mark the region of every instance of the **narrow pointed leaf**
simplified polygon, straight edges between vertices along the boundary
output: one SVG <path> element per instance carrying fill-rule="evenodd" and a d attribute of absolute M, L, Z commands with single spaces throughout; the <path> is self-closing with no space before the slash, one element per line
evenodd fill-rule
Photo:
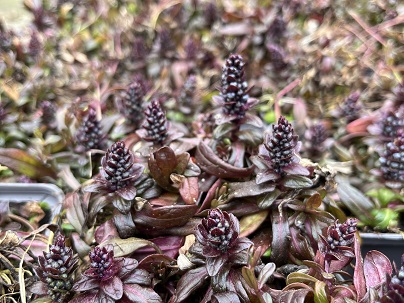
<path fill-rule="evenodd" d="M 0 148 L 0 164 L 6 166 L 12 170 L 27 176 L 34 179 L 39 178 L 48 177 L 55 178 L 57 177 L 56 173 L 53 169 L 36 158 L 32 156 L 24 151 L 18 149 L 12 148 Z"/>

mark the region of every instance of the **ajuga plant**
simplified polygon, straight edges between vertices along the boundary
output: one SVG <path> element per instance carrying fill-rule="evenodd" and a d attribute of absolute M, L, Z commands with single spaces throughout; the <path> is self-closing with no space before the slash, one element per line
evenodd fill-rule
<path fill-rule="evenodd" d="M 57 109 L 55 105 L 51 102 L 46 100 L 47 101 L 42 101 L 40 104 L 40 109 L 42 112 L 42 117 L 41 115 L 42 123 L 45 125 L 49 127 L 54 127 L 56 117 L 56 113 Z"/>
<path fill-rule="evenodd" d="M 361 103 L 359 101 L 360 93 L 358 92 L 353 92 L 346 98 L 340 106 L 338 112 L 338 116 L 346 120 L 347 123 L 351 122 L 359 118 L 362 107 Z"/>
<path fill-rule="evenodd" d="M 143 119 L 144 110 L 143 106 L 144 102 L 144 96 L 145 94 L 142 86 L 139 82 L 135 82 L 130 84 L 126 90 L 122 93 L 120 107 L 121 105 L 121 111 L 125 118 L 128 124 L 133 125 L 135 128 L 139 128 L 141 123 Z"/>
<path fill-rule="evenodd" d="M 101 128 L 100 121 L 98 121 L 97 116 L 95 109 L 90 107 L 84 116 L 77 131 L 76 136 L 76 142 L 78 151 L 86 152 L 92 149 L 103 149 L 104 145 L 104 136 Z"/>
<path fill-rule="evenodd" d="M 129 212 L 132 204 L 132 200 L 136 197 L 136 182 L 142 179 L 141 177 L 143 173 L 144 166 L 135 162 L 135 156 L 131 151 L 127 149 L 123 141 L 118 141 L 110 146 L 105 155 L 102 157 L 101 162 L 100 175 L 93 180 L 92 184 L 85 187 L 85 190 L 89 192 L 95 192 L 100 194 L 107 195 L 108 199 L 122 212 L 125 213 Z"/>
<path fill-rule="evenodd" d="M 306 157 L 311 159 L 314 161 L 318 161 L 322 159 L 325 155 L 324 154 L 330 145 L 329 133 L 326 127 L 323 122 L 319 122 L 312 125 L 305 131 L 304 136 L 304 143 L 302 146 L 303 152 L 305 153 Z"/>
<path fill-rule="evenodd" d="M 274 180 L 276 181 L 289 176 L 307 176 L 310 174 L 309 170 L 300 164 L 300 160 L 298 154 L 302 143 L 298 139 L 298 135 L 295 134 L 292 126 L 285 117 L 281 116 L 279 119 L 277 124 L 272 125 L 272 133 L 267 133 L 263 144 L 259 148 L 259 152 L 256 158 L 259 162 L 256 163 L 262 167 L 261 163 L 264 165 L 265 169 L 258 173 L 256 180 L 258 184 Z"/>
<path fill-rule="evenodd" d="M 153 98 L 147 108 L 144 114 L 145 116 L 145 120 L 142 126 L 143 127 L 143 131 L 142 135 L 143 139 L 156 145 L 161 145 L 165 142 L 168 137 L 169 125 L 167 120 L 166 115 L 162 108 L 158 98 Z"/>
<path fill-rule="evenodd" d="M 0 29 L 0 74 L 1 102 L 8 112 L 0 131 L 0 175 L 2 181 L 17 180 L 22 173 L 36 181 L 53 182 L 64 189 L 66 196 L 56 223 L 70 241 L 72 253 L 80 256 L 71 289 L 56 294 L 74 302 L 185 302 L 320 303 L 375 302 L 391 291 L 387 277 L 396 274 L 385 256 L 375 251 L 361 257 L 357 230 L 364 230 L 377 224 L 399 232 L 399 212 L 403 201 L 401 188 L 388 188 L 385 179 L 397 184 L 398 171 L 397 138 L 401 122 L 402 88 L 395 91 L 394 99 L 382 99 L 400 82 L 403 58 L 401 25 L 403 16 L 388 13 L 400 9 L 382 1 L 305 1 L 238 1 L 86 1 L 26 1 L 33 18 L 29 31 Z M 8 223 L 0 233 L 0 298 L 11 301 L 27 290 L 27 299 L 51 300 L 44 291 L 39 295 L 30 293 L 30 283 L 38 281 L 31 267 L 39 254 L 46 260 L 46 248 L 30 245 L 33 236 L 50 243 L 49 237 L 32 231 L 13 231 Z M 137 75 L 148 78 L 150 101 L 133 104 L 131 98 L 140 96 L 138 87 L 124 92 L 125 98 L 113 95 L 126 83 L 138 82 Z M 198 93 L 193 95 L 195 108 L 178 99 L 177 89 L 182 87 L 189 74 L 197 78 Z M 329 112 L 354 91 L 359 91 L 363 110 L 356 112 L 358 102 L 353 102 L 340 117 Z M 79 157 L 88 159 L 89 150 L 105 153 L 103 160 L 91 156 L 92 167 L 101 166 L 99 174 L 81 174 Z M 303 135 L 304 126 L 320 118 L 330 130 L 327 136 L 320 127 L 307 130 L 304 158 L 300 158 L 299 135 Z M 49 127 L 38 105 L 44 100 L 50 100 L 57 109 L 56 127 Z M 378 146 L 364 142 L 370 122 L 379 128 Z M 342 204 L 343 200 L 354 206 L 361 202 L 356 221 Z M 123 122 L 132 109 L 136 114 L 135 125 L 127 129 Z M 374 176 L 368 171 L 373 168 L 382 168 L 388 173 Z M 99 137 L 100 123 L 90 108 L 101 114 L 103 135 Z M 122 112 L 113 103 L 114 98 L 126 102 Z M 83 108 L 90 109 L 76 121 L 73 115 Z M 328 149 L 326 136 L 339 140 Z M 110 146 L 98 145 L 100 137 L 110 140 Z M 175 127 L 185 130 L 182 138 L 173 139 L 180 134 Z M 81 147 L 81 151 L 69 147 L 70 142 Z M 191 97 L 192 83 L 184 94 Z M 194 121 L 192 134 L 189 129 L 188 121 Z M 315 155 L 325 150 L 324 158 Z M 352 276 L 346 274 L 352 264 Z M 353 126 L 362 130 L 352 133 Z M 167 96 L 164 102 L 156 96 Z M 76 128 L 81 134 L 74 138 Z M 340 178 L 343 172 L 350 178 Z"/>
<path fill-rule="evenodd" d="M 404 129 L 398 132 L 396 136 L 392 142 L 388 142 L 385 146 L 385 150 L 379 159 L 380 165 L 381 176 L 387 186 L 398 189 L 402 188 L 404 184 Z"/>
<path fill-rule="evenodd" d="M 103 247 L 95 246 L 89 254 L 90 262 L 90 266 L 87 270 L 83 272 L 81 279 L 75 282 L 73 290 L 79 294 L 69 302 L 76 303 L 83 302 L 87 303 L 94 302 L 154 302 L 158 303 L 162 301 L 159 295 L 153 291 L 151 287 L 152 277 L 146 270 L 137 268 L 138 264 L 137 260 L 130 258 L 114 257 L 112 246 L 107 246 Z"/>
<path fill-rule="evenodd" d="M 74 281 L 74 273 L 77 266 L 78 258 L 74 253 L 71 247 L 66 246 L 66 238 L 61 234 L 59 233 L 55 236 L 53 244 L 49 248 L 49 252 L 43 252 L 43 256 L 38 256 L 38 261 L 39 265 L 36 271 L 40 280 L 31 287 L 31 291 L 42 298 L 34 302 L 44 302 L 44 298 L 48 298 L 48 301 L 54 303 L 60 303 L 69 302 L 73 294 L 72 289 Z"/>
<path fill-rule="evenodd" d="M 176 291 L 170 302 L 189 302 L 190 297 L 192 301 L 208 302 L 210 300 L 220 301 L 227 297 L 232 302 L 248 301 L 248 295 L 242 286 L 242 278 L 241 267 L 248 264 L 248 249 L 253 243 L 247 238 L 243 237 L 239 237 L 240 227 L 239 222 L 235 216 L 219 209 L 212 209 L 197 227 L 195 232 L 196 240 L 194 244 L 190 247 L 186 255 L 182 256 L 182 262 L 186 264 L 191 268 L 181 278 L 178 282 Z"/>

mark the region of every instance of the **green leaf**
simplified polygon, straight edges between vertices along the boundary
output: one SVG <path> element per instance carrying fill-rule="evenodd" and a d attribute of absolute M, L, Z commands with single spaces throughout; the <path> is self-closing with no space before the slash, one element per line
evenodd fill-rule
<path fill-rule="evenodd" d="M 312 180 L 306 177 L 297 175 L 289 175 L 282 180 L 283 185 L 286 187 L 293 188 L 306 188 L 312 186 L 313 184 Z"/>
<path fill-rule="evenodd" d="M 372 197 L 376 198 L 380 203 L 382 207 L 386 207 L 389 203 L 396 199 L 402 199 L 404 198 L 399 195 L 398 195 L 393 191 L 387 188 L 382 188 L 378 189 L 373 189 L 367 192 L 366 195 Z"/>
<path fill-rule="evenodd" d="M 247 267 L 243 267 L 242 270 L 242 275 L 248 285 L 249 286 L 255 290 L 258 290 L 258 282 L 255 276 L 253 271 L 249 268 Z"/>
<path fill-rule="evenodd" d="M 239 236 L 241 237 L 245 237 L 251 234 L 258 229 L 268 216 L 268 210 L 264 210 L 257 213 L 247 215 L 241 218 L 240 223 L 240 232 Z"/>
<path fill-rule="evenodd" d="M 37 179 L 42 178 L 47 176 L 55 179 L 57 176 L 55 171 L 44 163 L 24 151 L 18 149 L 12 148 L 0 148 L 0 164 L 4 165 L 12 170 L 27 176 L 31 178 Z"/>
<path fill-rule="evenodd" d="M 114 249 L 114 256 L 117 257 L 126 256 L 130 254 L 138 249 L 146 246 L 150 246 L 154 248 L 157 252 L 161 254 L 162 253 L 159 247 L 152 242 L 147 240 L 133 237 L 125 239 L 117 238 L 113 238 L 106 241 L 101 244 L 102 247 L 108 245 L 108 244 L 113 245 Z"/>
<path fill-rule="evenodd" d="M 316 283 L 316 281 L 319 281 L 316 278 L 306 274 L 297 272 L 293 272 L 287 276 L 287 280 L 286 282 L 288 285 L 292 283 L 303 283 L 305 284 Z"/>
<path fill-rule="evenodd" d="M 329 301 L 327 298 L 326 285 L 324 282 L 320 281 L 316 281 L 314 288 L 314 302 L 317 303 L 328 303 Z"/>
<path fill-rule="evenodd" d="M 357 189 L 349 184 L 349 179 L 340 175 L 337 175 L 335 179 L 337 183 L 337 191 L 340 198 L 344 205 L 358 218 L 365 224 L 370 224 L 373 220 L 373 216 L 370 214 L 371 210 L 375 208 L 375 206 L 369 198 L 365 196 L 362 192 Z"/>
<path fill-rule="evenodd" d="M 281 191 L 277 189 L 275 189 L 275 190 L 259 198 L 257 202 L 259 208 L 264 209 L 269 208 L 278 197 L 281 193 Z"/>

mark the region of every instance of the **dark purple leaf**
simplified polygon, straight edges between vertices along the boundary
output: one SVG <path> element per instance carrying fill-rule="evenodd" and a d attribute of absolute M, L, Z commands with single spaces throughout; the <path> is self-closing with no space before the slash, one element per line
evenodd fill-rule
<path fill-rule="evenodd" d="M 163 263 L 167 265 L 170 265 L 175 263 L 175 259 L 171 258 L 164 254 L 153 254 L 146 257 L 141 260 L 138 266 L 139 269 L 144 269 L 149 271 L 150 273 L 153 269 L 152 268 L 154 264 L 159 264 Z"/>
<path fill-rule="evenodd" d="M 127 284 L 138 284 L 144 286 L 150 286 L 151 284 L 151 274 L 145 270 L 143 269 L 135 269 L 131 274 L 126 276 L 123 280 L 124 283 Z"/>
<path fill-rule="evenodd" d="M 173 150 L 169 146 L 164 146 L 155 152 L 150 155 L 148 162 L 148 166 L 150 170 L 150 174 L 156 181 L 160 186 L 168 190 L 173 190 L 171 183 L 170 177 L 171 173 L 174 173 L 177 165 L 177 158 Z"/>
<path fill-rule="evenodd" d="M 206 258 L 206 268 L 209 276 L 212 276 L 210 277 L 217 275 L 220 270 L 222 269 L 223 265 L 227 262 L 228 258 L 226 254 L 225 254 L 214 257 L 210 257 Z"/>
<path fill-rule="evenodd" d="M 173 205 L 158 207 L 153 207 L 149 204 L 145 204 L 142 210 L 136 211 L 133 215 L 135 224 L 143 225 L 153 229 L 154 230 L 163 230 L 169 228 L 183 225 L 188 222 L 190 218 L 194 215 L 198 207 L 197 205 Z"/>
<path fill-rule="evenodd" d="M 223 292 L 217 293 L 212 296 L 211 302 L 214 303 L 234 303 L 241 302 L 239 298 L 236 293 L 227 291 L 228 292 Z"/>
<path fill-rule="evenodd" d="M 98 292 L 87 292 L 89 293 L 84 293 L 77 296 L 72 300 L 68 302 L 70 303 L 92 303 L 97 302 L 96 299 Z"/>
<path fill-rule="evenodd" d="M 138 264 L 137 260 L 130 258 L 123 258 L 122 266 L 120 272 L 119 271 L 119 276 L 124 279 L 126 276 L 127 275 L 131 273 L 137 268 Z"/>
<path fill-rule="evenodd" d="M 353 280 L 353 283 L 355 287 L 358 301 L 359 301 L 365 296 L 366 292 L 366 283 L 364 273 L 363 259 L 361 254 L 360 243 L 357 235 L 355 233 L 354 242 L 354 250 L 356 262 L 355 265 Z"/>
<path fill-rule="evenodd" d="M 163 302 L 159 295 L 152 289 L 150 288 L 141 287 L 141 286 L 134 284 L 127 284 L 129 285 L 124 285 L 124 295 L 131 301 L 129 302 L 138 303 L 161 303 Z"/>
<path fill-rule="evenodd" d="M 113 226 L 114 224 L 116 230 L 111 230 L 111 235 L 116 236 L 120 235 L 118 236 L 121 238 L 126 238 L 134 236 L 136 232 L 136 227 L 133 221 L 131 213 L 124 214 L 119 212 L 116 212 L 113 217 Z M 107 237 L 110 238 L 112 237 Z"/>
<path fill-rule="evenodd" d="M 111 238 L 118 237 L 118 232 L 115 224 L 114 223 L 113 219 L 110 219 L 105 222 L 99 226 L 96 230 L 94 237 L 96 242 L 99 243 L 106 241 Z"/>
<path fill-rule="evenodd" d="M 101 285 L 102 290 L 110 297 L 115 300 L 119 300 L 122 297 L 123 293 L 123 284 L 121 280 L 121 279 L 116 276 L 113 277 L 113 278 L 102 282 Z"/>
<path fill-rule="evenodd" d="M 72 246 L 73 246 L 75 251 L 76 251 L 81 258 L 83 258 L 88 255 L 89 251 L 90 253 L 91 248 L 84 240 L 80 238 L 79 234 L 75 233 L 72 233 L 71 238 L 72 236 Z"/>
<path fill-rule="evenodd" d="M 47 284 L 46 284 L 41 281 L 38 281 L 34 283 L 29 289 L 32 293 L 39 295 L 46 295 L 48 289 Z"/>
<path fill-rule="evenodd" d="M 99 281 L 87 276 L 83 275 L 79 278 L 81 279 L 74 283 L 73 290 L 77 292 L 82 291 L 86 291 L 94 289 L 99 288 Z"/>
<path fill-rule="evenodd" d="M 272 228 L 273 234 L 271 258 L 276 264 L 285 264 L 289 258 L 287 253 L 290 247 L 290 232 L 289 228 L 288 217 L 285 210 L 282 214 L 276 211 L 272 211 L 271 216 Z"/>
<path fill-rule="evenodd" d="M 175 258 L 178 256 L 178 252 L 184 243 L 185 238 L 180 236 L 166 236 L 164 237 L 160 237 L 149 240 L 158 246 L 162 252 L 166 257 Z M 137 260 L 141 260 L 146 257 L 150 255 L 155 253 L 154 249 L 150 247 L 143 247 L 134 252 L 131 256 L 137 259 Z"/>
<path fill-rule="evenodd" d="M 220 178 L 244 178 L 250 176 L 254 169 L 254 165 L 246 168 L 242 168 L 231 165 L 219 158 L 209 146 L 203 142 L 198 145 L 195 156 L 198 166 L 203 170 L 207 172 Z"/>
<path fill-rule="evenodd" d="M 390 260 L 382 253 L 378 251 L 372 250 L 367 253 L 365 257 L 363 266 L 364 268 L 364 274 L 367 287 L 375 287 L 381 284 L 386 282 L 386 277 L 392 275 L 393 269 Z"/>
<path fill-rule="evenodd" d="M 12 170 L 29 177 L 34 179 L 46 177 L 57 178 L 57 174 L 52 168 L 26 152 L 18 149 L 12 148 L 0 148 L 0 164 L 6 166 Z"/>
<path fill-rule="evenodd" d="M 230 200 L 234 198 L 238 198 L 245 197 L 261 195 L 261 194 L 271 192 L 275 189 L 275 185 L 273 184 L 265 183 L 267 184 L 257 184 L 255 180 L 249 180 L 251 181 L 241 182 L 233 182 L 229 184 L 229 195 L 228 200 Z"/>
<path fill-rule="evenodd" d="M 133 200 L 136 196 L 136 187 L 132 186 L 126 186 L 126 187 L 119 189 L 115 192 L 115 193 L 123 199 L 128 201 Z"/>
<path fill-rule="evenodd" d="M 172 303 L 177 303 L 182 302 L 186 299 L 201 286 L 203 285 L 205 281 L 209 276 L 205 267 L 200 267 L 195 269 L 190 270 L 183 275 L 179 281 L 177 285 L 176 292 Z"/>
<path fill-rule="evenodd" d="M 256 177 L 256 182 L 257 184 L 261 184 L 269 181 L 273 181 L 279 179 L 280 177 L 281 176 L 274 171 L 275 170 L 269 169 L 263 172 L 259 172 Z"/>

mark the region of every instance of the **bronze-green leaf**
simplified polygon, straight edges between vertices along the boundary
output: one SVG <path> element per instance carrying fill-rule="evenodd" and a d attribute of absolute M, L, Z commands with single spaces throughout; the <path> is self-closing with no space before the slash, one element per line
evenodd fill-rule
<path fill-rule="evenodd" d="M 25 175 L 29 177 L 34 179 L 46 177 L 57 178 L 56 172 L 52 168 L 26 152 L 18 149 L 12 148 L 0 148 L 0 164 L 4 165 L 12 170 Z"/>

